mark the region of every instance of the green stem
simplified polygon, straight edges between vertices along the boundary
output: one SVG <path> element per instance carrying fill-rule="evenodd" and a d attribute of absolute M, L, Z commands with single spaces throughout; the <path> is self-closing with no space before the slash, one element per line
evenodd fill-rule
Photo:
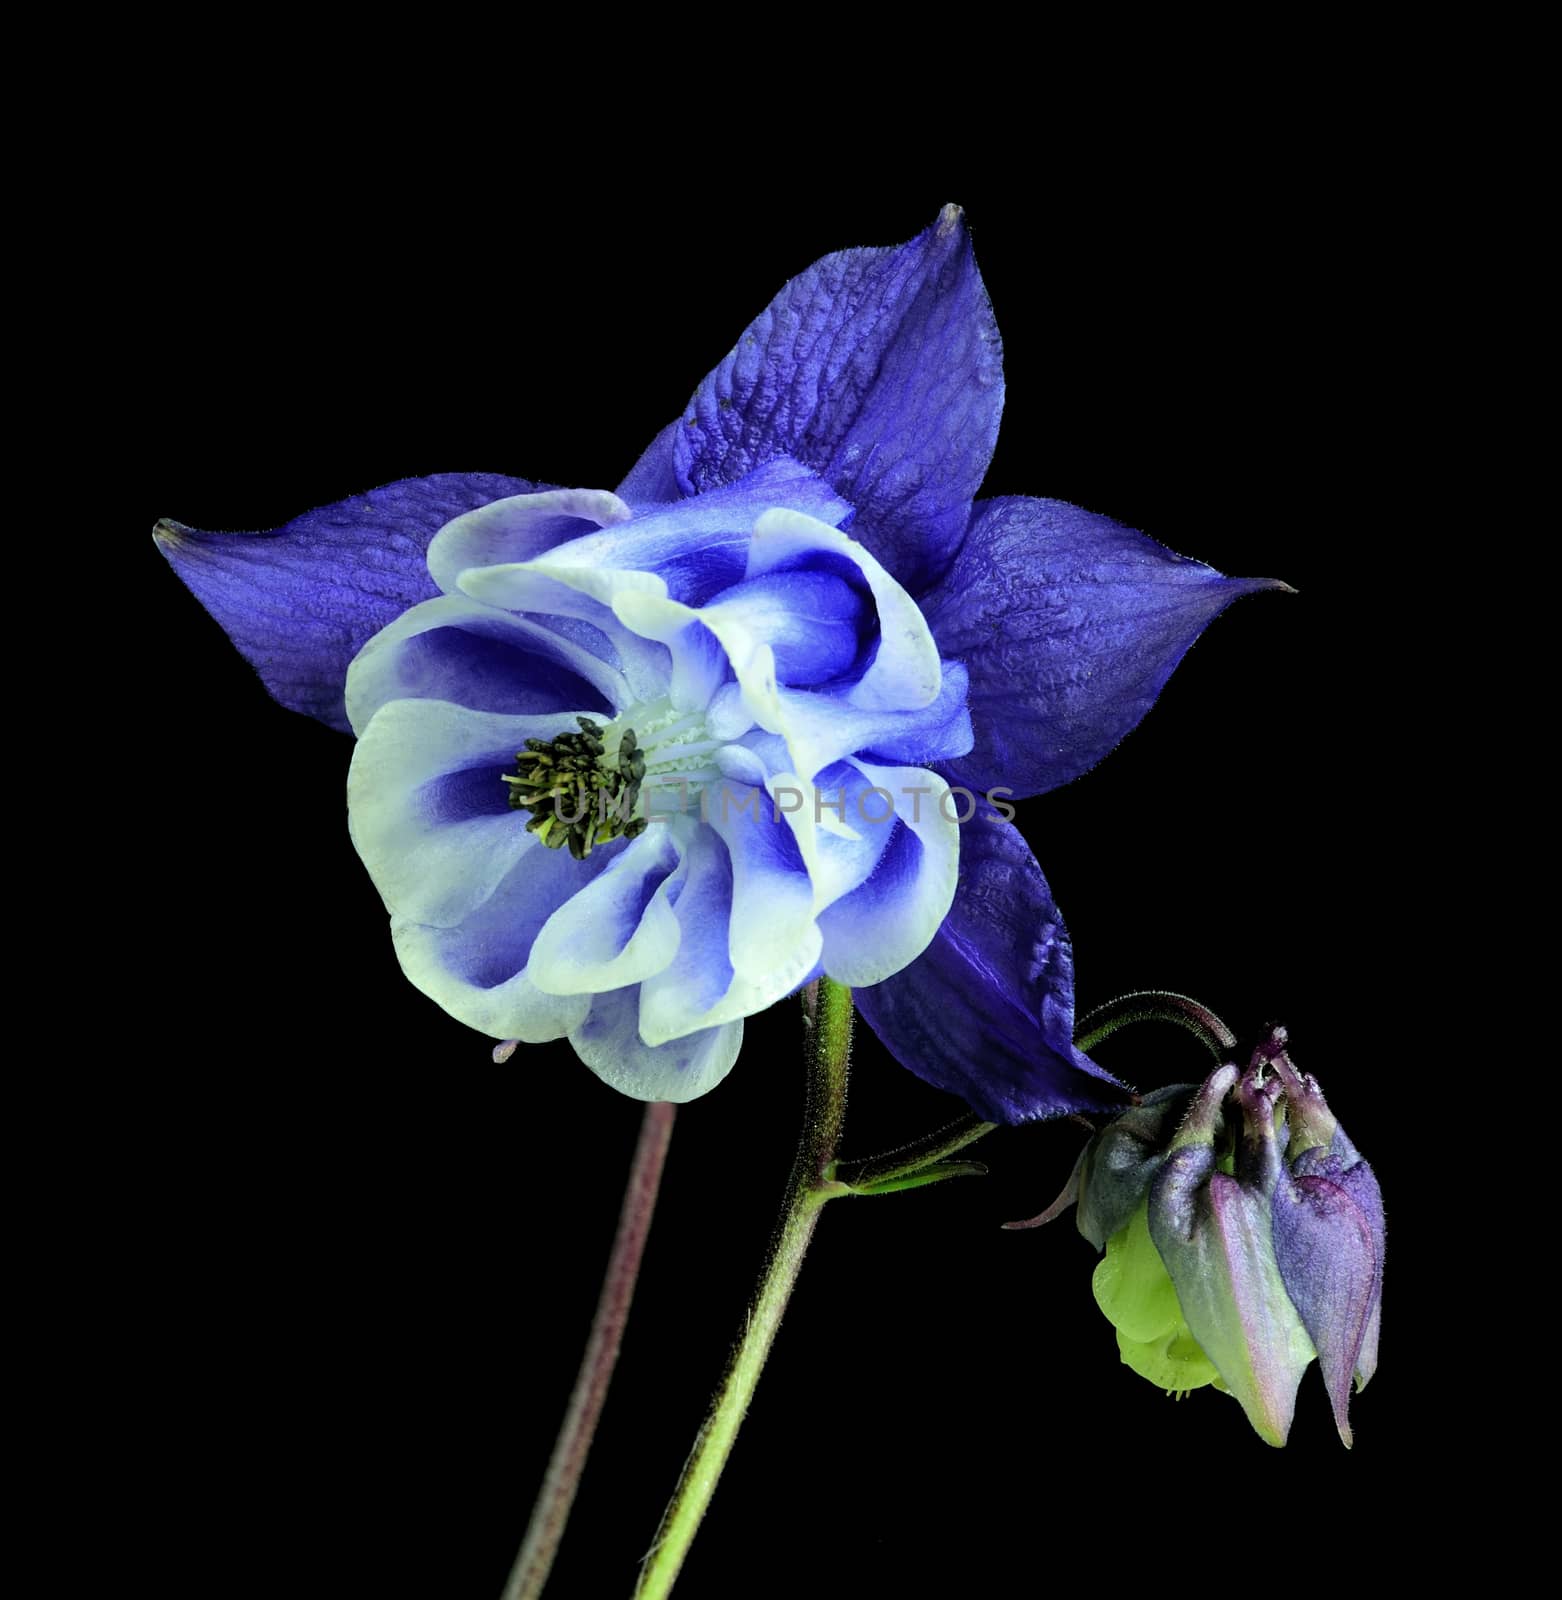
<path fill-rule="evenodd" d="M 635 1591 L 636 1600 L 659 1600 L 671 1592 L 733 1446 L 768 1355 L 824 1202 L 847 1191 L 830 1176 L 844 1119 L 853 1010 L 851 990 L 824 977 L 808 987 L 802 995 L 807 1023 L 807 1088 L 803 1132 L 789 1182 L 786 1207 L 778 1225 L 740 1336 L 659 1529 Z"/>
<path fill-rule="evenodd" d="M 1122 1027 L 1142 1021 L 1162 1021 L 1185 1028 L 1199 1038 L 1218 1063 L 1223 1063 L 1238 1041 L 1222 1020 L 1206 1007 L 1191 998 L 1168 991 L 1145 991 L 1119 997 L 1097 1008 L 1079 1023 L 1074 1042 L 1081 1051 L 1088 1051 Z"/>
<path fill-rule="evenodd" d="M 501 1600 L 536 1600 L 546 1583 L 573 1504 L 618 1355 L 647 1235 L 651 1224 L 676 1109 L 672 1104 L 656 1102 L 646 1105 L 598 1305 L 573 1392 L 522 1544 Z"/>

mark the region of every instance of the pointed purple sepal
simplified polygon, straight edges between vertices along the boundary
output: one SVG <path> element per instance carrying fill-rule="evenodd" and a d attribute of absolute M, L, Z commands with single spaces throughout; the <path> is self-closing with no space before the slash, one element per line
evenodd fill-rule
<path fill-rule="evenodd" d="M 1209 623 L 1236 598 L 1259 590 L 1288 588 L 1271 580 L 1231 579 L 1109 519 L 1057 500 L 1006 498 L 976 503 L 969 532 L 950 571 L 922 600 L 942 655 L 965 662 L 971 674 L 968 700 L 976 741 L 969 755 L 943 768 L 952 781 L 979 791 L 999 783 L 1020 799 L 1055 789 L 1093 767 L 1144 718 L 1182 657 Z"/>
<path fill-rule="evenodd" d="M 971 506 L 995 447 L 1004 393 L 1000 340 L 959 207 L 946 206 L 932 226 L 902 246 L 846 250 L 826 256 L 788 283 L 693 394 L 674 441 L 672 463 L 683 492 L 696 495 L 733 481 L 779 454 L 789 455 L 813 468 L 858 509 L 852 532 L 914 596 L 947 570 L 965 532 Z M 626 482 L 626 493 L 659 482 L 659 458 L 653 446 Z"/>
<path fill-rule="evenodd" d="M 249 533 L 202 532 L 165 518 L 154 529 L 155 540 L 179 577 L 223 629 L 280 704 L 348 733 L 344 691 L 347 667 L 367 641 L 417 603 L 438 594 L 425 562 L 431 539 L 448 521 L 487 502 L 534 491 L 535 485 L 504 475 L 448 473 L 399 481 L 306 513 L 277 528 Z"/>
<path fill-rule="evenodd" d="M 857 1008 L 901 1064 L 934 1085 L 960 1096 L 986 1121 L 1014 1123 L 1075 1112 L 1116 1111 L 1127 1106 L 1130 1093 L 1072 1044 L 1074 1008 L 1072 947 L 1044 877 L 1022 836 L 1009 824 L 976 820 L 961 829 L 959 883 L 951 910 L 923 955 L 893 977 L 855 991 Z"/>

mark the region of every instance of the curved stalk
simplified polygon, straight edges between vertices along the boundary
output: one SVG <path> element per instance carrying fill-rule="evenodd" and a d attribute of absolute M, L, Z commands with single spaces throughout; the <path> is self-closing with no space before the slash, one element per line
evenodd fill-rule
<path fill-rule="evenodd" d="M 1086 1052 L 1123 1026 L 1144 1021 L 1162 1021 L 1182 1027 L 1199 1038 L 1218 1063 L 1223 1063 L 1237 1042 L 1234 1034 L 1217 1015 L 1194 999 L 1169 991 L 1143 991 L 1119 997 L 1100 1006 L 1078 1024 L 1075 1037 L 1076 1047 Z"/>

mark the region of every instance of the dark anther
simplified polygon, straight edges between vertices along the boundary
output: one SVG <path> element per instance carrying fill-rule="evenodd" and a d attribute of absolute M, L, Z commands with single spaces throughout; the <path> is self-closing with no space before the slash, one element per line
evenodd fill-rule
<path fill-rule="evenodd" d="M 646 769 L 632 729 L 623 732 L 614 763 L 604 761 L 603 728 L 588 717 L 579 716 L 580 733 L 564 733 L 549 741 L 526 739 L 524 750 L 517 755 L 517 773 L 502 776 L 510 789 L 509 806 L 532 813 L 525 827 L 552 849 L 567 845 L 573 858 L 584 859 L 595 846 L 619 837 L 633 839 L 646 829 L 645 818 L 631 818 Z"/>

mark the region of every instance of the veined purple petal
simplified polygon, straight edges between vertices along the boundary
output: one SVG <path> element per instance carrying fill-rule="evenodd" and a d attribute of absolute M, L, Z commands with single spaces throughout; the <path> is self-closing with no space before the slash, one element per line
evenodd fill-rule
<path fill-rule="evenodd" d="M 1073 966 L 1070 942 L 1043 875 L 1022 836 L 1011 826 L 974 820 L 960 830 L 960 879 L 952 908 L 926 952 L 904 970 L 881 983 L 854 991 L 858 1008 L 899 1062 L 927 1081 L 965 1099 L 980 1116 L 996 1122 L 1012 1123 L 1076 1112 L 1120 1110 L 1128 1104 L 1128 1091 L 1073 1047 Z"/>
<path fill-rule="evenodd" d="M 903 246 L 845 250 L 824 258 L 787 284 L 694 393 L 674 442 L 673 463 L 682 491 L 696 495 L 732 481 L 779 454 L 788 454 L 814 468 L 858 508 L 852 531 L 913 595 L 945 572 L 965 532 L 968 509 L 993 453 L 1003 401 L 1001 344 L 961 214 L 949 205 L 932 226 Z"/>
<path fill-rule="evenodd" d="M 154 529 L 156 541 L 178 576 L 220 625 L 278 702 L 345 732 L 350 730 L 343 700 L 347 666 L 369 638 L 411 606 L 438 593 L 426 566 L 427 547 L 444 523 L 487 501 L 533 491 L 531 483 L 501 475 L 448 473 L 397 482 L 306 513 L 275 529 L 248 533 L 206 533 L 166 519 Z"/>
<path fill-rule="evenodd" d="M 946 769 L 952 780 L 976 789 L 999 783 L 1021 798 L 1045 792 L 1082 774 L 1109 752 L 1144 716 L 1181 658 L 1207 624 L 1237 596 L 1286 586 L 1272 580 L 1230 579 L 1108 519 L 1055 500 L 1005 498 L 978 503 L 965 541 L 947 577 L 923 599 L 923 608 L 943 656 L 964 660 L 971 674 L 969 701 L 976 741 L 970 755 Z"/>

